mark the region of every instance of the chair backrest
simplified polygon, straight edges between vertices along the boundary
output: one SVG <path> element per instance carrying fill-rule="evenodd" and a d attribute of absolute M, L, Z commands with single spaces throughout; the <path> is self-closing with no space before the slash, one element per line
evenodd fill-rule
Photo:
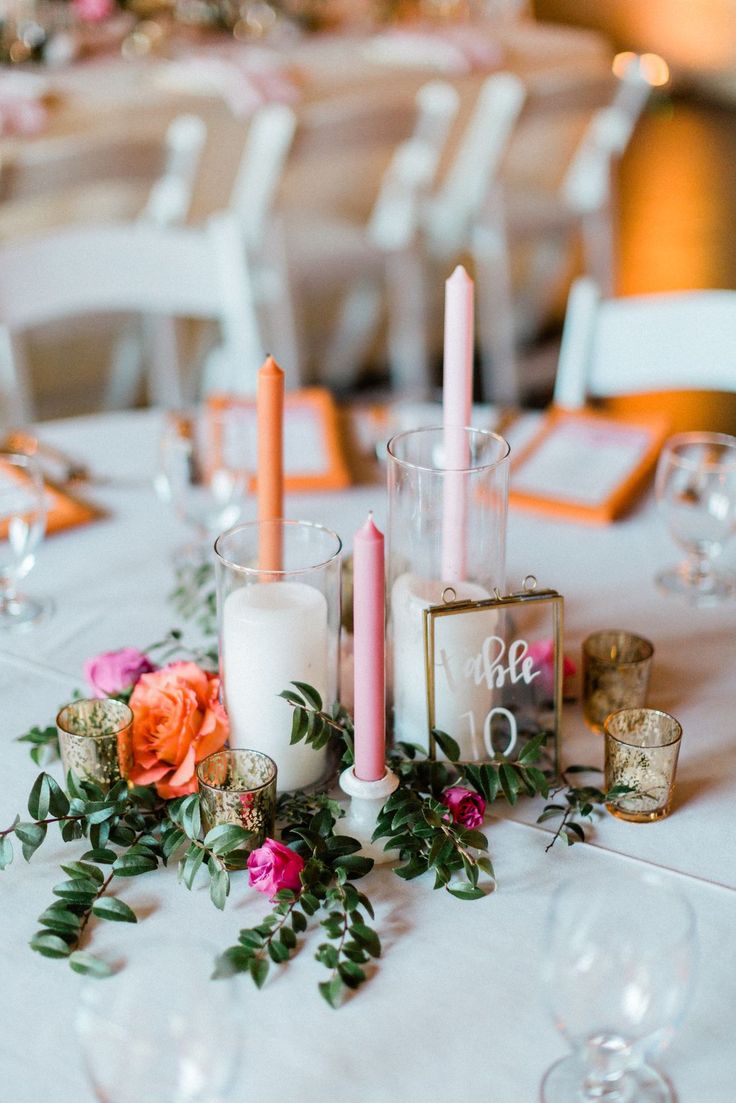
<path fill-rule="evenodd" d="M 179 224 L 185 220 L 189 212 L 197 174 L 206 138 L 206 125 L 199 116 L 186 114 L 175 118 L 167 129 L 164 141 L 164 162 L 163 171 L 153 185 L 141 217 L 162 226 Z"/>
<path fill-rule="evenodd" d="M 426 209 L 427 227 L 430 240 L 439 251 L 453 251 L 461 247 L 469 229 L 480 215 L 499 170 L 502 159 L 525 99 L 525 89 L 521 80 L 512 73 L 502 72 L 488 77 L 481 86 L 473 111 L 461 137 L 456 153 L 439 190 Z"/>
<path fill-rule="evenodd" d="M 144 221 L 75 226 L 0 246 L 0 320 L 13 336 L 47 322 L 105 312 L 126 312 L 214 320 L 220 323 L 223 351 L 219 363 L 225 365 L 223 377 L 211 381 L 212 385 L 247 393 L 255 392 L 257 370 L 264 358 L 254 312 L 250 282 L 237 227 L 231 216 L 217 215 L 202 228 L 157 226 Z"/>
<path fill-rule="evenodd" d="M 620 78 L 610 105 L 594 112 L 577 146 L 561 184 L 561 193 L 566 203 L 575 210 L 583 212 L 597 210 L 608 200 L 610 188 L 610 173 L 613 162 L 625 152 L 640 116 L 651 93 L 651 87 L 639 57 L 635 56 L 629 63 Z"/>
<path fill-rule="evenodd" d="M 656 391 L 691 390 L 736 392 L 736 290 L 670 292 L 603 300 L 596 284 L 588 276 L 575 281 L 569 295 L 554 393 L 555 404 L 569 408 L 581 407 L 588 399 Z"/>
<path fill-rule="evenodd" d="M 419 201 L 433 186 L 449 133 L 458 110 L 460 101 L 459 95 L 453 86 L 444 81 L 433 80 L 420 87 L 415 99 L 417 113 L 412 135 L 396 147 L 383 176 L 377 197 L 369 218 L 367 230 L 369 239 L 382 249 L 399 249 L 408 244 L 416 229 Z"/>
<path fill-rule="evenodd" d="M 237 219 L 245 247 L 250 256 L 256 254 L 262 244 L 267 224 L 276 196 L 278 186 L 293 139 L 296 126 L 296 115 L 286 104 L 265 104 L 256 111 L 251 120 L 238 169 L 231 193 L 229 208 Z"/>

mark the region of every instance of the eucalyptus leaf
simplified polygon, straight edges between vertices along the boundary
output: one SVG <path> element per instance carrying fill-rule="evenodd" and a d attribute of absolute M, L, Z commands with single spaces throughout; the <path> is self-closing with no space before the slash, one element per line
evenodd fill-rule
<path fill-rule="evenodd" d="M 49 783 L 49 775 L 45 773 L 41 773 L 37 778 L 31 790 L 28 800 L 28 810 L 29 814 L 34 821 L 45 819 L 48 815 L 50 807 L 51 793 L 51 787 Z"/>
<path fill-rule="evenodd" d="M 22 852 L 26 861 L 29 861 L 33 854 L 43 842 L 47 833 L 47 823 L 17 823 L 15 829 L 15 833 L 22 845 Z"/>
<path fill-rule="evenodd" d="M 52 958 L 59 958 L 68 957 L 70 953 L 70 948 L 66 942 L 57 934 L 52 933 L 48 931 L 40 931 L 34 935 L 29 944 L 32 949 L 44 956 Z"/>
<path fill-rule="evenodd" d="M 92 908 L 92 913 L 99 918 L 118 922 L 137 923 L 137 917 L 132 909 L 123 901 L 114 897 L 105 896 L 96 901 Z"/>
<path fill-rule="evenodd" d="M 105 962 L 88 951 L 77 950 L 69 956 L 69 966 L 76 972 L 82 974 L 99 978 L 104 978 L 112 975 L 113 971 L 112 967 Z"/>
<path fill-rule="evenodd" d="M 305 683 L 297 681 L 293 681 L 292 683 L 302 695 L 304 699 L 311 707 L 319 712 L 323 709 L 323 704 L 321 696 L 315 688 Z"/>
<path fill-rule="evenodd" d="M 7 836 L 0 838 L 0 870 L 3 870 L 13 862 L 13 849 L 11 839 Z"/>
<path fill-rule="evenodd" d="M 220 911 L 224 909 L 230 888 L 230 880 L 228 872 L 225 869 L 219 868 L 210 873 L 209 891 L 212 902 Z"/>
<path fill-rule="evenodd" d="M 269 969 L 269 962 L 264 958 L 251 958 L 248 964 L 248 970 L 254 982 L 259 989 L 263 986 L 268 975 Z"/>
<path fill-rule="evenodd" d="M 338 1009 L 341 1004 L 344 992 L 344 987 L 340 977 L 336 976 L 328 981 L 321 982 L 318 986 L 319 992 L 329 1005 L 334 1009 Z"/>

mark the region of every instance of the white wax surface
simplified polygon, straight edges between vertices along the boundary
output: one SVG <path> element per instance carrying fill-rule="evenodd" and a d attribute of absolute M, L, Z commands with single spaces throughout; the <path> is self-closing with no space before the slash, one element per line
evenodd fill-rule
<path fill-rule="evenodd" d="M 459 743 L 462 760 L 470 761 L 488 757 L 483 740 L 484 720 L 492 704 L 493 692 L 484 682 L 479 685 L 465 673 L 465 661 L 480 653 L 486 638 L 495 631 L 497 613 L 490 611 L 485 615 L 451 616 L 438 618 L 435 623 L 435 727 L 448 733 Z M 428 723 L 424 666 L 423 610 L 431 604 L 440 604 L 445 583 L 418 579 L 410 574 L 403 574 L 396 579 L 391 591 L 392 663 L 394 716 L 394 735 L 396 739 L 418 744 L 426 749 L 428 744 Z M 491 596 L 481 585 L 469 582 L 453 583 L 457 599 L 481 600 Z"/>
<path fill-rule="evenodd" d="M 303 787 L 319 780 L 325 772 L 326 750 L 317 751 L 303 743 L 290 746 L 292 708 L 277 694 L 290 687 L 291 681 L 303 681 L 315 687 L 327 703 L 327 603 L 323 594 L 312 586 L 299 582 L 268 582 L 244 586 L 228 594 L 223 607 L 223 671 L 226 705 L 231 725 L 230 742 L 231 747 L 257 749 L 271 756 L 277 764 L 279 791 Z"/>

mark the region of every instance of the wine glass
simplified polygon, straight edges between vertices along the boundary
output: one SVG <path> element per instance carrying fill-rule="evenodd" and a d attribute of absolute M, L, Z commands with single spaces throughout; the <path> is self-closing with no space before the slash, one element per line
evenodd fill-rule
<path fill-rule="evenodd" d="M 255 468 L 255 433 L 252 411 L 239 407 L 215 408 L 208 406 L 197 409 L 166 411 L 159 443 L 159 468 L 155 478 L 155 488 L 160 498 L 173 506 L 177 515 L 193 532 L 194 540 L 174 553 L 178 562 L 201 562 L 209 553 L 211 545 L 217 535 L 236 524 L 241 516 L 250 478 Z"/>
<path fill-rule="evenodd" d="M 137 944 L 123 970 L 109 978 L 88 980 L 82 988 L 75 1024 L 87 1073 L 97 1099 L 104 1103 L 208 1103 L 221 1102 L 233 1082 L 242 1046 L 243 1025 L 234 976 L 212 980 L 217 951 L 204 942 L 170 938 Z"/>
<path fill-rule="evenodd" d="M 46 522 L 46 503 L 43 479 L 36 457 L 27 454 L 9 451 L 0 451 L 0 630 L 27 627 L 38 621 L 49 609 L 48 603 L 18 593 L 16 586 L 31 570 L 35 561 L 35 552 L 44 535 Z"/>
<path fill-rule="evenodd" d="M 673 1096 L 665 1078 L 646 1061 L 669 1042 L 689 1000 L 695 962 L 695 918 L 688 901 L 659 874 L 609 874 L 563 883 L 554 894 L 547 920 L 544 976 L 547 1001 L 558 1028 L 574 1051 L 547 1070 L 542 1086 L 542 1103 L 593 1103 L 672 1103 Z"/>
<path fill-rule="evenodd" d="M 663 590 L 688 596 L 694 604 L 714 603 L 736 592 L 736 574 L 725 569 L 715 570 L 710 560 L 719 555 L 727 541 L 736 530 L 736 437 L 718 433 L 692 432 L 675 435 L 665 443 L 658 464 L 655 485 L 658 505 L 673 538 L 689 554 L 686 560 L 661 572 L 655 580 Z"/>

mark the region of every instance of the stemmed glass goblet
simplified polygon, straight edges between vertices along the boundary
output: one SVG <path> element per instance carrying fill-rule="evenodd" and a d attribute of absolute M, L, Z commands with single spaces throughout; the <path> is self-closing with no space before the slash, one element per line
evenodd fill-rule
<path fill-rule="evenodd" d="M 546 928 L 544 977 L 547 1001 L 558 1029 L 574 1051 L 547 1070 L 542 1086 L 542 1103 L 672 1103 L 673 1095 L 664 1077 L 646 1061 L 668 1043 L 684 1011 L 690 995 L 695 962 L 695 919 L 688 901 L 659 874 L 624 874 L 564 882 L 553 895 Z"/>
<path fill-rule="evenodd" d="M 35 561 L 35 552 L 44 535 L 46 522 L 46 505 L 43 478 L 36 458 L 28 454 L 9 451 L 0 451 L 0 630 L 27 627 L 39 620 L 47 611 L 48 603 L 18 593 L 16 586 L 31 570 Z"/>
<path fill-rule="evenodd" d="M 243 1045 L 243 1026 L 233 976 L 212 980 L 216 954 L 212 947 L 191 939 L 166 938 L 136 945 L 129 963 L 111 978 L 88 980 L 82 989 L 75 1023 L 87 1073 L 97 1099 L 104 1103 L 221 1103 L 232 1083 Z"/>
<path fill-rule="evenodd" d="M 665 591 L 685 595 L 695 604 L 712 604 L 736 592 L 736 575 L 731 571 L 714 569 L 711 560 L 720 554 L 729 538 L 736 532 L 736 437 L 718 433 L 693 432 L 674 435 L 665 443 L 658 463 L 655 486 L 659 509 L 674 539 L 689 555 L 685 561 L 658 574 L 657 583 Z"/>
<path fill-rule="evenodd" d="M 255 460 L 253 420 L 246 409 L 236 407 L 220 409 L 206 406 L 198 409 L 166 411 L 159 443 L 159 465 L 155 480 L 155 488 L 160 498 L 173 506 L 178 516 L 193 532 L 194 540 L 174 554 L 178 562 L 198 563 L 204 559 L 217 535 L 235 524 L 240 518 Z"/>

